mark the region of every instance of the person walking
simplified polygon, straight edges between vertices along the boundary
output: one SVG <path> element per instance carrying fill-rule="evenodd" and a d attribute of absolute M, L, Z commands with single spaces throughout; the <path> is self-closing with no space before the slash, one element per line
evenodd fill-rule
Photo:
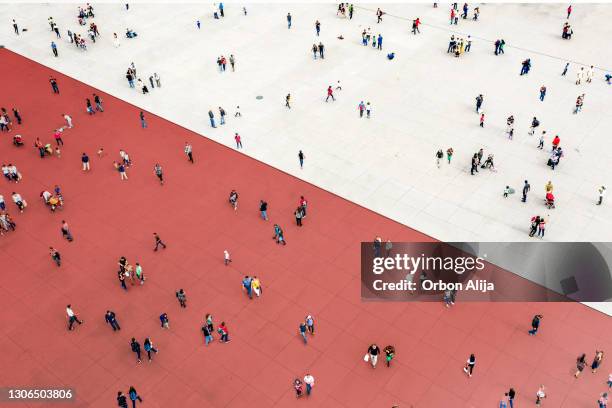
<path fill-rule="evenodd" d="M 80 326 L 83 322 L 83 321 L 79 319 L 76 313 L 72 309 L 70 304 L 69 303 L 66 307 L 66 313 L 68 317 L 68 329 L 69 331 L 73 330 L 73 326 L 75 322 L 79 324 Z"/>
<path fill-rule="evenodd" d="M 514 401 L 516 394 L 514 388 L 510 388 L 507 394 L 508 398 L 508 403 L 509 401 L 510 408 L 514 408 Z"/>
<path fill-rule="evenodd" d="M 561 75 L 561 76 L 565 76 L 567 74 L 570 63 L 568 62 L 567 62 Z"/>
<path fill-rule="evenodd" d="M 390 367 L 390 364 L 392 360 L 395 356 L 395 348 L 391 345 L 389 345 L 384 348 L 386 363 L 387 367 Z"/>
<path fill-rule="evenodd" d="M 116 316 L 114 312 L 109 310 L 107 310 L 105 315 L 105 319 L 106 323 L 110 325 L 113 330 L 114 331 L 122 330 L 121 329 L 117 320 L 116 321 Z"/>
<path fill-rule="evenodd" d="M 193 164 L 194 162 L 193 154 L 192 149 L 192 145 L 187 142 L 185 142 L 185 144 L 184 151 L 187 156 L 189 161 Z"/>
<path fill-rule="evenodd" d="M 484 126 L 485 119 L 485 115 L 484 112 L 483 112 L 480 117 L 479 124 L 479 125 L 482 129 Z"/>
<path fill-rule="evenodd" d="M 155 232 L 153 234 L 155 242 L 154 252 L 155 251 L 157 251 L 160 245 L 161 247 L 162 245 L 163 249 L 166 249 L 166 245 L 161 239 L 159 235 Z"/>
<path fill-rule="evenodd" d="M 147 128 L 147 124 L 145 118 L 144 112 L 140 110 L 139 117 L 141 124 L 142 129 Z"/>
<path fill-rule="evenodd" d="M 316 19 L 315 25 L 316 35 L 318 36 L 320 35 L 320 31 L 321 23 L 317 20 Z"/>
<path fill-rule="evenodd" d="M 220 125 L 224 125 L 225 124 L 225 120 L 226 112 L 222 107 L 219 107 L 220 121 Z"/>
<path fill-rule="evenodd" d="M 296 221 L 296 225 L 301 227 L 302 225 L 302 220 L 303 216 L 302 207 L 297 207 L 297 208 L 294 213 L 294 214 Z"/>
<path fill-rule="evenodd" d="M 527 195 L 530 190 L 530 185 L 528 182 L 528 180 L 525 180 L 522 192 L 522 202 L 525 203 L 527 199 Z"/>
<path fill-rule="evenodd" d="M 307 335 L 306 337 L 307 329 L 306 322 L 302 321 L 299 326 L 299 332 L 303 339 L 304 344 L 306 345 L 307 343 Z"/>
<path fill-rule="evenodd" d="M 606 193 L 606 188 L 605 186 L 601 186 L 598 190 L 598 194 L 599 198 L 597 204 L 597 205 L 601 205 L 603 202 L 604 197 Z"/>
<path fill-rule="evenodd" d="M 251 282 L 252 284 L 252 278 L 246 275 L 242 281 L 242 284 L 246 294 L 251 300 L 253 299 L 252 292 L 252 287 Z"/>
<path fill-rule="evenodd" d="M 73 237 L 69 229 L 68 223 L 64 220 L 62 220 L 61 223 L 61 229 L 62 237 L 66 239 L 67 239 L 68 242 L 72 242 L 73 241 Z"/>
<path fill-rule="evenodd" d="M 180 290 L 176 292 L 176 297 L 179 302 L 180 307 L 182 308 L 186 308 L 186 294 L 183 289 L 178 289 Z"/>
<path fill-rule="evenodd" d="M 599 408 L 606 408 L 608 405 L 608 394 L 609 393 L 605 392 L 601 394 L 599 400 L 598 398 L 598 402 Z"/>
<path fill-rule="evenodd" d="M 230 342 L 229 333 L 229 332 L 226 326 L 225 322 L 221 322 L 217 330 L 221 337 L 219 342 L 226 343 Z"/>
<path fill-rule="evenodd" d="M 161 314 L 159 318 L 160 320 L 161 328 L 165 329 L 169 329 L 169 318 L 167 314 L 165 312 Z"/>
<path fill-rule="evenodd" d="M 311 394 L 313 386 L 314 386 L 315 380 L 313 376 L 311 374 L 307 373 L 304 378 L 303 381 L 305 385 L 306 383 L 306 395 L 307 397 Z"/>
<path fill-rule="evenodd" d="M 333 102 L 334 100 L 335 102 L 335 98 L 333 94 L 333 90 L 331 86 L 328 86 L 327 93 L 327 97 L 325 101 L 325 102 L 329 102 L 328 101 L 331 96 Z"/>
<path fill-rule="evenodd" d="M 136 390 L 133 386 L 130 386 L 128 394 L 132 403 L 132 408 L 136 408 L 136 401 L 138 401 L 142 403 L 143 401 L 139 395 L 138 394 Z"/>
<path fill-rule="evenodd" d="M 594 358 L 592 363 L 591 366 L 592 373 L 596 373 L 602 361 L 604 356 L 604 352 L 601 350 L 596 350 Z"/>
<path fill-rule="evenodd" d="M 214 112 L 213 114 L 212 110 L 209 110 L 208 114 L 210 122 L 211 127 L 216 128 L 216 125 L 214 119 Z"/>
<path fill-rule="evenodd" d="M 468 376 L 470 379 L 472 376 L 475 365 L 475 355 L 473 354 L 471 354 L 467 361 L 465 366 L 463 369 L 463 370 Z"/>
<path fill-rule="evenodd" d="M 147 353 L 149 363 L 150 362 L 152 361 L 151 352 L 154 352 L 156 355 L 159 351 L 154 347 L 152 342 L 148 336 L 144 341 L 143 345 L 144 349 Z"/>
<path fill-rule="evenodd" d="M 209 325 L 205 323 L 202 327 L 201 329 L 203 333 L 206 347 L 210 342 L 214 341 L 213 340 L 212 333 L 212 330 Z"/>
<path fill-rule="evenodd" d="M 139 342 L 133 337 L 132 338 L 130 344 L 131 350 L 136 354 L 137 358 L 137 363 L 140 363 L 141 361 L 141 347 Z"/>
<path fill-rule="evenodd" d="M 446 154 L 447 154 L 447 158 L 448 164 L 451 164 L 451 161 L 454 151 L 452 147 L 450 147 L 449 149 L 448 147 Z"/>
<path fill-rule="evenodd" d="M 127 398 L 126 397 L 121 391 L 118 391 L 117 396 L 117 403 L 120 408 L 128 408 Z"/>
<path fill-rule="evenodd" d="M 236 147 L 237 149 L 241 149 L 243 147 L 241 141 L 241 136 L 237 133 L 236 132 L 234 138 L 236 143 Z"/>
<path fill-rule="evenodd" d="M 18 25 L 15 20 L 14 18 L 12 21 L 15 34 L 18 35 L 19 35 L 19 29 Z"/>
<path fill-rule="evenodd" d="M 304 162 L 305 156 L 301 149 L 300 151 L 299 149 L 298 157 L 300 165 L 300 168 L 303 169 Z"/>
<path fill-rule="evenodd" d="M 539 92 L 540 92 L 539 100 L 543 102 L 545 98 L 547 90 L 546 86 L 542 85 Z"/>
<path fill-rule="evenodd" d="M 224 265 L 227 266 L 232 262 L 230 254 L 227 250 L 224 250 Z"/>
<path fill-rule="evenodd" d="M 53 247 L 49 247 L 50 255 L 52 259 L 56 264 L 59 268 L 61 265 L 61 256 L 59 252 Z"/>
<path fill-rule="evenodd" d="M 289 92 L 286 96 L 286 102 L 285 106 L 289 109 L 291 109 L 290 103 L 291 97 L 290 93 Z"/>
<path fill-rule="evenodd" d="M 54 56 L 57 57 L 58 57 L 58 52 L 56 43 L 52 41 L 51 44 L 51 48 Z"/>
<path fill-rule="evenodd" d="M 544 385 L 540 385 L 540 386 L 536 394 L 536 406 L 541 406 L 542 402 L 542 400 L 546 398 L 545 387 Z"/>
<path fill-rule="evenodd" d="M 290 13 L 288 13 L 286 18 L 287 20 L 288 25 L 288 29 L 291 29 L 292 21 L 292 17 Z"/>
<path fill-rule="evenodd" d="M 161 185 L 165 184 L 164 183 L 163 176 L 163 170 L 160 164 L 158 163 L 156 163 L 154 167 L 154 174 L 156 175 L 159 180 Z"/>
<path fill-rule="evenodd" d="M 543 315 L 539 314 L 538 314 L 533 317 L 531 325 L 532 325 L 532 330 L 529 331 L 529 335 L 536 335 L 539 329 L 540 324 L 542 319 L 543 319 Z"/>
<path fill-rule="evenodd" d="M 376 344 L 371 344 L 368 349 L 367 352 L 366 356 L 364 357 L 364 361 L 368 362 L 369 361 L 372 367 L 372 368 L 376 368 L 377 362 L 378 357 L 380 353 L 380 350 Z"/>
<path fill-rule="evenodd" d="M 442 149 L 439 149 L 436 154 L 435 156 L 436 158 L 436 162 L 437 168 L 440 168 L 440 164 L 443 158 L 444 154 Z"/>
<path fill-rule="evenodd" d="M 583 353 L 583 354 L 578 357 L 576 363 L 577 370 L 574 375 L 575 378 L 578 378 L 586 366 L 586 354 Z"/>
<path fill-rule="evenodd" d="M 49 80 L 50 84 L 51 84 L 53 93 L 55 94 L 59 94 L 60 92 L 57 82 L 56 78 L 55 77 L 51 77 Z"/>

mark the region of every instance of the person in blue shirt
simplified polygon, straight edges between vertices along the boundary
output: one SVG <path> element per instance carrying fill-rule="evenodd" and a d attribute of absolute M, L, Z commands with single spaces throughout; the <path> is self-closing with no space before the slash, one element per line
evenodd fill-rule
<path fill-rule="evenodd" d="M 377 48 L 380 50 L 382 50 L 382 46 L 383 38 L 381 34 L 378 35 L 377 44 Z"/>
<path fill-rule="evenodd" d="M 56 46 L 55 42 L 51 42 L 51 48 L 53 53 L 55 57 L 58 57 L 57 44 Z"/>
<path fill-rule="evenodd" d="M 219 8 L 220 16 L 223 17 L 224 17 L 224 7 L 223 3 L 219 3 Z"/>
<path fill-rule="evenodd" d="M 243 287 L 245 288 L 246 292 L 250 299 L 252 299 L 252 288 L 251 286 L 252 278 L 248 276 L 245 276 L 242 282 Z"/>
<path fill-rule="evenodd" d="M 128 393 L 129 397 L 132 402 L 132 407 L 135 408 L 136 408 L 136 400 L 137 400 L 142 403 L 142 399 L 141 398 L 138 394 L 136 390 L 133 386 L 131 386 Z"/>
<path fill-rule="evenodd" d="M 288 29 L 292 28 L 291 27 L 291 25 L 292 17 L 290 13 L 288 13 L 287 16 Z"/>

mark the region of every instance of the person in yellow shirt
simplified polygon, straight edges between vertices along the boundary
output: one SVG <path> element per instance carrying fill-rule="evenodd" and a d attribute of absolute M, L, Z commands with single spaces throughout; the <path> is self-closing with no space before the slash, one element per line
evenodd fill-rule
<path fill-rule="evenodd" d="M 258 279 L 255 275 L 251 281 L 251 286 L 252 290 L 256 295 L 258 298 L 261 294 L 261 284 L 259 279 Z"/>

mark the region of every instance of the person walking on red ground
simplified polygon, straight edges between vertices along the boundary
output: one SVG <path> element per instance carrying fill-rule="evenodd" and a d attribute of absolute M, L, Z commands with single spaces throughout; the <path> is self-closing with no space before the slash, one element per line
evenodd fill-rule
<path fill-rule="evenodd" d="M 73 330 L 73 326 L 75 322 L 79 324 L 80 325 L 84 322 L 78 318 L 78 317 L 71 307 L 71 303 L 66 306 L 66 313 L 68 317 L 68 329 L 69 331 Z"/>
<path fill-rule="evenodd" d="M 510 408 L 514 408 L 514 401 L 516 394 L 514 388 L 510 388 L 508 392 L 507 391 L 508 400 L 510 407 Z"/>
<path fill-rule="evenodd" d="M 145 118 L 144 112 L 140 110 L 139 117 L 141 123 L 141 127 L 144 129 L 147 128 L 147 124 Z"/>
<path fill-rule="evenodd" d="M 235 189 L 232 189 L 229 196 L 229 202 L 232 206 L 235 212 L 237 212 L 238 204 L 238 194 Z"/>
<path fill-rule="evenodd" d="M 186 294 L 183 289 L 179 289 L 176 293 L 176 297 L 179 302 L 180 307 L 182 308 L 186 308 Z"/>
<path fill-rule="evenodd" d="M 305 346 L 307 343 L 307 327 L 306 322 L 302 321 L 299 326 L 299 332 L 303 339 Z"/>
<path fill-rule="evenodd" d="M 260 206 L 259 206 L 261 218 L 266 221 L 268 221 L 267 211 L 268 205 L 268 204 L 266 201 L 262 200 L 260 200 Z"/>
<path fill-rule="evenodd" d="M 540 325 L 541 321 L 542 318 L 543 320 L 543 315 L 539 314 L 537 315 L 535 315 L 532 320 L 532 329 L 529 331 L 529 335 L 536 335 Z"/>
<path fill-rule="evenodd" d="M 471 354 L 467 361 L 465 366 L 463 369 L 463 370 L 468 376 L 470 379 L 472 376 L 475 364 L 475 355 L 473 354 Z"/>
<path fill-rule="evenodd" d="M 147 339 L 146 337 L 143 344 L 144 348 L 144 349 L 147 353 L 148 357 L 148 361 L 150 362 L 152 361 L 151 352 L 154 352 L 156 355 L 159 351 L 154 347 L 152 342 L 148 336 Z"/>
<path fill-rule="evenodd" d="M 593 361 L 591 365 L 591 369 L 593 373 L 597 373 L 596 372 L 602 361 L 604 356 L 604 352 L 601 350 L 596 350 L 595 355 Z"/>
<path fill-rule="evenodd" d="M 251 282 L 252 284 L 252 278 L 247 275 L 244 278 L 242 281 L 243 289 L 244 287 L 245 292 L 249 298 L 249 299 L 253 299 L 252 292 L 252 287 Z"/>
<path fill-rule="evenodd" d="M 193 164 L 194 162 L 192 149 L 192 145 L 187 142 L 185 142 L 185 144 L 184 151 L 187 156 L 189 161 Z"/>
<path fill-rule="evenodd" d="M 217 331 L 220 335 L 221 337 L 219 342 L 226 343 L 230 342 L 229 333 L 229 332 L 225 323 L 226 322 L 220 322 L 222 323 L 218 326 Z"/>
<path fill-rule="evenodd" d="M 236 132 L 234 137 L 236 144 L 236 148 L 238 149 L 242 149 L 241 136 L 237 133 Z"/>
<path fill-rule="evenodd" d="M 69 229 L 68 223 L 64 220 L 62 220 L 62 224 L 61 229 L 62 237 L 68 240 L 68 242 L 72 242 L 73 241 L 73 237 Z"/>
<path fill-rule="evenodd" d="M 140 363 L 141 361 L 141 347 L 139 342 L 133 337 L 131 340 L 130 345 L 132 352 L 134 352 L 136 354 L 137 358 L 137 363 Z"/>
<path fill-rule="evenodd" d="M 118 277 L 121 287 L 126 291 L 127 291 L 127 287 L 125 282 L 126 276 L 127 275 L 129 275 L 129 271 L 128 273 L 125 269 L 118 271 Z"/>
<path fill-rule="evenodd" d="M 49 247 L 50 255 L 52 259 L 56 264 L 59 268 L 61 265 L 61 256 L 59 252 L 53 247 Z"/>
<path fill-rule="evenodd" d="M 93 93 L 94 102 L 96 106 L 96 108 L 95 108 L 97 111 L 104 112 L 104 111 L 102 103 L 102 99 L 95 93 Z"/>
<path fill-rule="evenodd" d="M 371 344 L 368 349 L 366 354 L 364 358 L 364 361 L 368 362 L 369 361 L 372 367 L 372 368 L 376 368 L 377 362 L 378 357 L 380 353 L 380 350 L 376 344 Z"/>
<path fill-rule="evenodd" d="M 131 401 L 132 401 L 132 408 L 136 408 L 136 402 L 137 400 L 142 403 L 143 401 L 139 395 L 138 394 L 136 390 L 133 386 L 131 386 L 128 393 Z"/>
<path fill-rule="evenodd" d="M 390 364 L 395 355 L 395 348 L 391 345 L 386 346 L 383 351 L 384 351 L 386 359 L 386 363 L 387 367 L 390 367 Z"/>
<path fill-rule="evenodd" d="M 116 318 L 116 314 L 113 311 L 107 310 L 105 315 L 105 319 L 106 323 L 110 325 L 112 327 L 113 331 L 121 330 L 120 326 Z"/>
<path fill-rule="evenodd" d="M 293 383 L 293 386 L 296 393 L 296 398 L 300 398 L 303 392 L 303 386 L 302 381 L 298 378 L 296 378 Z"/>
<path fill-rule="evenodd" d="M 312 389 L 314 385 L 315 381 L 314 377 L 309 373 L 307 373 L 304 378 L 303 381 L 305 385 L 306 383 L 306 396 L 310 396 Z"/>
<path fill-rule="evenodd" d="M 547 396 L 545 390 L 545 386 L 541 384 L 536 394 L 536 406 L 541 406 L 542 402 L 542 400 L 546 398 Z"/>
<path fill-rule="evenodd" d="M 306 218 L 307 214 L 307 207 L 308 203 L 304 196 L 300 196 L 299 205 L 302 208 L 303 218 Z"/>
<path fill-rule="evenodd" d="M 582 355 L 577 358 L 576 363 L 577 370 L 574 375 L 575 378 L 578 378 L 586 366 L 586 354 L 583 353 Z"/>
<path fill-rule="evenodd" d="M 57 82 L 57 79 L 54 77 L 50 77 L 49 81 L 52 87 L 52 90 L 54 94 L 59 94 L 60 92 Z"/>
<path fill-rule="evenodd" d="M 161 314 L 159 318 L 160 320 L 161 328 L 165 329 L 169 329 L 169 319 L 167 313 L 166 314 L 165 312 Z"/>
<path fill-rule="evenodd" d="M 296 221 L 297 226 L 302 226 L 303 212 L 302 207 L 297 207 L 297 208 L 294 213 L 294 214 Z"/>
<path fill-rule="evenodd" d="M 281 243 L 286 246 L 286 242 L 284 237 L 284 233 L 282 229 L 278 224 L 274 224 L 274 236 L 271 238 L 275 239 L 277 244 Z"/>
<path fill-rule="evenodd" d="M 68 128 L 73 128 L 73 126 L 72 117 L 67 114 L 64 113 L 60 115 L 64 118 L 64 119 Z"/>
<path fill-rule="evenodd" d="M 230 254 L 227 250 L 224 250 L 224 262 L 225 266 L 227 266 L 232 262 Z"/>
<path fill-rule="evenodd" d="M 155 232 L 153 234 L 155 240 L 155 244 L 154 251 L 157 251 L 160 245 L 161 247 L 162 245 L 163 249 L 166 249 L 166 245 L 161 239 L 159 235 Z"/>
<path fill-rule="evenodd" d="M 126 396 L 120 391 L 118 391 L 117 396 L 117 401 L 118 407 L 123 408 L 128 408 L 128 405 Z"/>
<path fill-rule="evenodd" d="M 158 163 L 156 163 L 154 167 L 154 172 L 160 182 L 160 186 L 164 184 L 163 175 L 163 170 L 160 164 Z"/>

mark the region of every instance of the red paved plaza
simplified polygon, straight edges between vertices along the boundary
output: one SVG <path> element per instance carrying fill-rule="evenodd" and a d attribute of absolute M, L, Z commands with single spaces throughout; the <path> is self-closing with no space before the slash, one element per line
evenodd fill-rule
<path fill-rule="evenodd" d="M 143 407 L 288 407 L 292 406 L 347 407 L 494 407 L 510 386 L 518 391 L 516 407 L 533 406 L 538 385 L 545 384 L 548 394 L 544 407 L 592 407 L 605 386 L 609 371 L 607 360 L 595 375 L 588 370 L 574 380 L 575 358 L 584 351 L 590 360 L 596 348 L 612 352 L 612 326 L 609 317 L 574 303 L 459 303 L 449 310 L 440 303 L 362 303 L 360 299 L 360 241 L 370 241 L 377 235 L 396 241 L 431 240 L 422 234 L 145 112 L 149 128 L 140 128 L 139 109 L 2 48 L 0 70 L 3 82 L 0 106 L 19 108 L 25 121 L 10 133 L 0 133 L 0 161 L 15 164 L 24 177 L 19 184 L 0 181 L 0 189 L 18 229 L 0 238 L 0 349 L 0 384 L 8 386 L 69 386 L 75 388 L 78 400 L 69 407 L 115 407 L 116 392 L 134 385 L 144 400 Z M 72 115 L 75 127 L 65 131 L 61 157 L 40 158 L 32 144 L 36 136 L 51 143 L 54 130 L 63 124 L 62 112 Z M 148 282 L 123 292 L 117 280 L 117 260 L 121 255 L 142 265 Z M 227 323 L 232 341 L 225 345 L 216 341 L 205 348 L 200 328 L 206 312 Z M 381 365 L 374 370 L 362 360 L 369 344 L 375 342 L 382 347 L 393 343 L 398 353 L 390 369 Z M 151 363 L 137 364 L 128 344 L 132 336 L 141 341 L 149 335 L 160 351 Z M 39 197 L 41 190 L 51 190 L 55 184 L 61 185 L 66 205 L 62 210 L 52 214 Z M 296 400 L 291 382 L 309 371 L 317 380 L 311 398 Z M 241 290 L 241 277 L 256 274 L 264 285 L 261 299 L 249 300 Z M 129 181 L 121 181 L 112 164 L 121 148 L 129 153 L 134 163 L 128 171 Z M 316 318 L 316 333 L 305 347 L 298 332 L 298 324 L 309 313 Z M 97 91 L 105 101 L 105 112 L 89 117 L 85 111 L 85 99 Z M 309 212 L 302 228 L 296 226 L 292 215 L 301 194 L 309 200 Z M 65 306 L 69 303 L 85 323 L 71 332 L 66 330 Z M 461 370 L 470 352 L 478 357 L 474 377 L 468 380 Z M 107 308 L 116 311 L 122 330 L 114 333 L 103 319 Z M 16 190 L 30 203 L 24 214 L 19 213 L 9 198 Z M 283 226 L 288 245 L 282 248 L 272 240 L 274 222 Z M 527 336 L 533 314 L 545 315 L 538 337 Z M 60 220 L 68 221 L 76 240 L 69 244 L 60 235 Z M 55 246 L 62 253 L 63 265 L 58 269 L 49 258 L 48 246 Z M 233 187 L 240 193 L 238 213 L 234 213 L 226 200 Z M 166 184 L 161 187 L 152 171 L 156 161 L 164 167 Z M 154 253 L 152 232 L 157 231 L 169 247 Z M 259 219 L 259 199 L 268 201 L 270 222 Z M 180 287 L 187 292 L 188 308 L 181 309 L 174 295 Z M 80 159 L 84 151 L 92 158 L 91 173 L 82 173 Z M 195 165 L 188 162 L 182 149 L 186 141 L 193 145 Z M 23 134 L 25 145 L 19 149 L 10 144 L 13 133 Z M 158 315 L 168 312 L 171 329 L 160 329 Z M 61 95 L 53 95 L 48 79 L 56 75 Z M 223 249 L 231 252 L 233 264 L 224 267 Z M 103 146 L 107 156 L 98 159 L 96 151 Z"/>

